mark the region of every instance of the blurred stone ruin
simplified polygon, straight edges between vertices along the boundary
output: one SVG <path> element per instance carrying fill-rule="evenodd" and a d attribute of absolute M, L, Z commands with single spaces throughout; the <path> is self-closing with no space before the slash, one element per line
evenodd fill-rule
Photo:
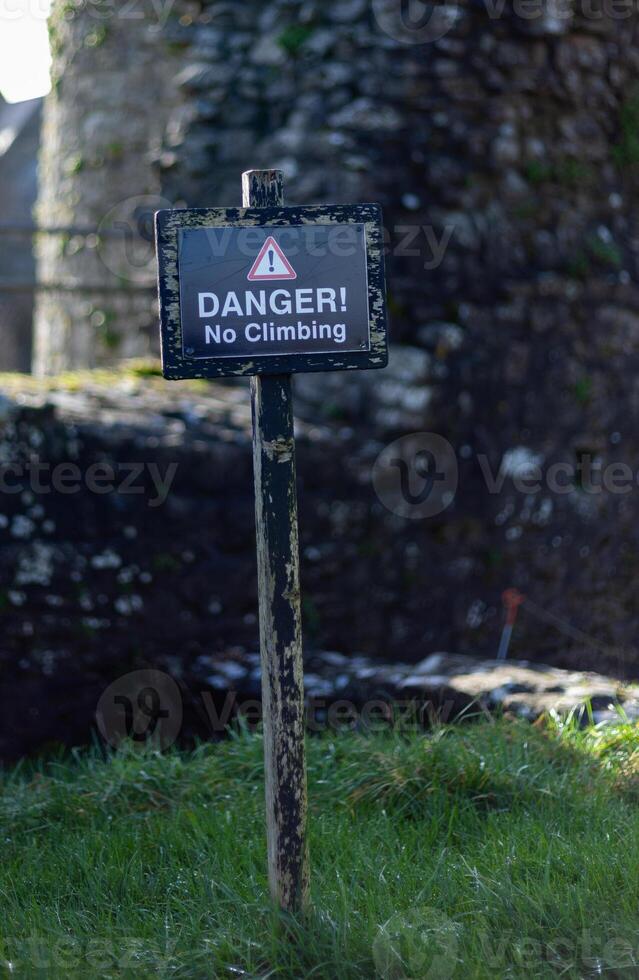
<path fill-rule="evenodd" d="M 239 204 L 241 171 L 265 166 L 284 169 L 287 203 L 379 201 L 384 207 L 392 341 L 390 367 L 383 373 L 296 378 L 307 646 L 411 663 L 439 650 L 494 657 L 502 624 L 501 592 L 516 585 L 548 618 L 520 615 L 511 656 L 564 667 L 593 666 L 624 677 L 636 672 L 636 605 L 639 301 L 638 281 L 639 55 L 633 40 L 638 16 L 618 17 L 606 6 L 541 2 L 534 16 L 524 3 L 439 5 L 425 30 L 406 28 L 385 0 L 201 2 L 141 5 L 142 18 L 100 17 L 96 4 L 55 2 L 51 23 L 54 86 L 45 103 L 35 224 L 70 231 L 36 236 L 37 276 L 33 368 L 42 381 L 10 388 L 2 446 L 9 458 L 22 438 L 15 414 L 27 412 L 42 458 L 63 460 L 67 437 L 88 460 L 162 450 L 183 466 L 163 517 L 145 507 L 126 521 L 131 500 L 82 495 L 83 528 L 47 512 L 69 502 L 12 498 L 4 516 L 29 533 L 7 535 L 2 575 L 6 609 L 17 613 L 9 594 L 17 591 L 36 632 L 25 640 L 9 629 L 6 656 L 50 659 L 106 657 L 114 669 L 163 657 L 207 656 L 210 647 L 256 649 L 250 453 L 245 427 L 246 387 L 215 385 L 196 393 L 121 366 L 126 359 L 158 354 L 151 216 L 155 208 Z M 447 510 L 428 521 L 406 521 L 384 509 L 371 486 L 371 468 L 384 445 L 411 431 L 438 433 L 451 443 L 459 468 L 459 489 Z M 147 567 L 148 539 L 170 526 L 185 539 L 181 549 L 212 568 L 193 596 L 187 562 L 163 545 L 151 548 L 175 569 L 174 580 Z M 73 553 L 99 554 L 112 548 L 121 561 L 109 586 L 64 577 Z M 38 548 L 66 558 L 52 561 L 68 585 L 18 582 L 22 561 L 37 560 Z M 584 478 L 584 464 L 600 474 L 619 464 L 631 469 L 632 489 L 619 493 L 612 479 L 591 492 Z M 142 630 L 164 618 L 190 624 L 185 642 L 158 629 L 157 642 Z M 546 476 L 554 463 L 576 472 L 570 492 L 554 490 Z M 47 377 L 89 368 L 120 370 L 119 380 L 70 375 L 62 382 Z M 131 566 L 153 577 L 141 591 L 117 576 Z M 543 474 L 539 489 L 526 493 L 514 484 L 539 466 Z M 192 469 L 199 442 L 207 450 L 206 485 Z M 1 365 L 24 368 L 30 338 L 22 325 L 21 356 Z M 105 637 L 82 619 L 125 623 Z M 72 643 L 60 625 L 58 608 L 78 627 Z M 141 599 L 124 614 L 119 587 Z M 197 503 L 207 517 L 194 531 L 189 509 Z M 138 538 L 127 538 L 124 529 L 141 521 Z M 503 475 L 491 490 L 487 475 Z"/>

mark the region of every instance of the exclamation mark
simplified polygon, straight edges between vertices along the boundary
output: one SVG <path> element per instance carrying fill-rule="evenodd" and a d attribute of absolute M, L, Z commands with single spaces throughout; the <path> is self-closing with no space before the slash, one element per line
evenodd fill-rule
<path fill-rule="evenodd" d="M 341 311 L 346 312 L 346 291 L 345 287 L 340 287 L 341 307 Z"/>
<path fill-rule="evenodd" d="M 272 273 L 275 271 L 274 266 L 274 250 L 269 248 L 268 252 L 269 266 L 269 272 Z"/>

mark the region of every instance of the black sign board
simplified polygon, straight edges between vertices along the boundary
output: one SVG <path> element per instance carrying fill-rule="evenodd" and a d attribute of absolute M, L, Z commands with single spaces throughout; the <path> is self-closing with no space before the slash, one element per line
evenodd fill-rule
<path fill-rule="evenodd" d="M 249 375 L 385 367 L 387 354 L 381 212 L 377 205 L 352 206 L 161 210 L 156 217 L 164 377 L 172 379 Z"/>

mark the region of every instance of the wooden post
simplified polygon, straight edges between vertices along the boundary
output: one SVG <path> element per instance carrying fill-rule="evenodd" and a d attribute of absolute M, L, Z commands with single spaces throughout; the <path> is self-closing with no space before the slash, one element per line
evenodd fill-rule
<path fill-rule="evenodd" d="M 304 740 L 304 706 L 294 434 L 290 374 L 252 376 L 253 443 L 262 687 L 269 884 L 273 900 L 286 912 L 299 912 L 307 902 L 309 879 L 306 828 L 307 800 Z M 283 204 L 283 183 L 280 171 L 246 171 L 242 178 L 244 207 L 278 206 Z"/>

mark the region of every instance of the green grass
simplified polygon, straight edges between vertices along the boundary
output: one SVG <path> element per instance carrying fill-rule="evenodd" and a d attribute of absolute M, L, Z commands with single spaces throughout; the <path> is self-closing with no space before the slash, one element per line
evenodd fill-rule
<path fill-rule="evenodd" d="M 122 751 L 104 760 L 96 750 L 69 759 L 21 767 L 5 775 L 1 800 L 0 975 L 10 977 L 184 977 L 445 978 L 634 976 L 639 934 L 639 729 L 626 723 L 582 729 L 574 720 L 537 727 L 513 721 L 480 721 L 440 729 L 431 734 L 325 735 L 308 743 L 312 907 L 307 917 L 284 925 L 271 911 L 266 893 L 261 739 L 245 733 L 187 754 Z"/>

